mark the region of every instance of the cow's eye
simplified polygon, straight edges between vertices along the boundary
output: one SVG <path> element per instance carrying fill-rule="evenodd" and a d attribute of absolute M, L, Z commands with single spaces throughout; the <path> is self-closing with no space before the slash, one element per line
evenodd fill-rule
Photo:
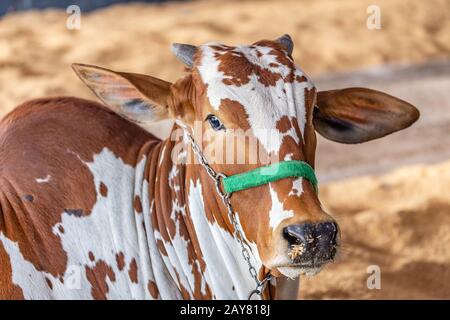
<path fill-rule="evenodd" d="M 221 121 L 215 115 L 209 114 L 206 118 L 206 119 L 210 124 L 213 130 L 217 131 L 225 129 L 225 128 Z"/>

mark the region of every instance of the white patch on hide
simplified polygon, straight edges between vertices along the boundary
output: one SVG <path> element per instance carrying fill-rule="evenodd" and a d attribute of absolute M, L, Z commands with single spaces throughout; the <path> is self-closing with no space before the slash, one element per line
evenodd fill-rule
<path fill-rule="evenodd" d="M 247 299 L 250 292 L 255 289 L 255 283 L 248 270 L 248 266 L 242 256 L 241 249 L 236 239 L 228 232 L 220 227 L 216 222 L 211 223 L 207 220 L 202 195 L 202 186 L 198 180 L 195 184 L 191 179 L 190 183 L 188 201 L 193 224 L 195 229 L 206 266 L 204 274 L 214 296 L 218 299 Z M 252 263 L 258 271 L 262 264 L 255 244 L 249 243 L 247 239 L 249 247 Z"/>
<path fill-rule="evenodd" d="M 291 196 L 296 196 L 300 197 L 303 192 L 303 185 L 302 187 L 303 178 L 301 177 L 298 178 L 293 181 L 293 183 L 292 190 L 290 191 L 288 195 Z"/>
<path fill-rule="evenodd" d="M 143 223 L 143 214 L 136 214 L 132 205 L 135 195 L 143 196 L 135 193 L 135 181 L 142 183 L 142 175 L 146 160 L 145 156 L 135 169 L 118 158 L 109 150 L 104 148 L 100 153 L 94 156 L 92 162 L 86 164 L 93 175 L 96 189 L 98 196 L 100 183 L 105 184 L 108 189 L 108 197 L 98 197 L 90 215 L 77 217 L 63 213 L 62 222 L 54 225 L 53 232 L 60 237 L 64 249 L 68 254 L 68 265 L 82 265 L 81 276 L 82 283 L 81 288 L 87 296 L 91 286 L 87 280 L 84 266 L 93 267 L 98 260 L 103 261 L 112 268 L 116 278 L 114 282 L 107 278 L 108 290 L 107 297 L 111 299 L 147 299 L 152 298 L 146 288 L 148 280 L 154 280 L 153 273 L 149 266 L 149 253 Z M 132 259 L 136 260 L 137 266 L 138 284 L 131 282 L 128 272 Z M 120 251 L 124 254 L 125 268 L 120 271 L 117 265 L 116 256 Z M 89 251 L 93 253 L 95 261 L 91 261 L 88 256 Z M 60 224 L 64 229 L 64 234 L 59 231 Z"/>
<path fill-rule="evenodd" d="M 271 198 L 272 207 L 269 213 L 269 224 L 273 231 L 274 230 L 286 219 L 288 219 L 294 216 L 294 212 L 291 210 L 286 210 L 283 208 L 283 204 L 278 198 L 277 194 L 273 189 L 271 185 L 269 185 L 269 187 Z"/>
<path fill-rule="evenodd" d="M 44 178 L 37 178 L 35 179 L 37 183 L 48 183 L 51 179 L 51 175 L 48 175 Z"/>
<path fill-rule="evenodd" d="M 149 280 L 155 282 L 161 299 L 180 299 L 181 295 L 166 267 L 153 237 L 150 210 L 150 200 L 148 196 L 148 183 L 144 178 L 146 160 L 145 156 L 135 168 L 126 164 L 106 148 L 93 157 L 93 161 L 86 164 L 94 177 L 97 199 L 89 215 L 79 217 L 62 213 L 62 221 L 53 226 L 53 233 L 60 237 L 63 248 L 67 255 L 68 260 L 66 273 L 62 276 L 64 283 L 50 274 L 36 270 L 33 264 L 25 260 L 17 245 L 0 233 L 0 239 L 10 257 L 14 283 L 22 288 L 25 298 L 30 299 L 92 299 L 91 286 L 86 275 L 86 267 L 93 268 L 98 261 L 103 261 L 114 271 L 115 281 L 105 278 L 108 288 L 107 299 L 153 299 L 147 288 Z M 133 283 L 129 275 L 130 263 L 134 258 L 136 262 L 138 283 Z M 139 214 L 134 210 L 133 201 L 135 196 L 142 198 L 143 212 Z M 119 271 L 115 255 L 120 252 L 124 254 L 125 267 Z M 77 287 L 70 286 L 73 269 L 78 271 Z M 100 183 L 105 184 L 108 189 L 108 197 L 100 197 Z M 90 251 L 96 259 L 92 262 L 89 257 Z M 46 278 L 52 283 L 53 289 L 49 288 Z"/>

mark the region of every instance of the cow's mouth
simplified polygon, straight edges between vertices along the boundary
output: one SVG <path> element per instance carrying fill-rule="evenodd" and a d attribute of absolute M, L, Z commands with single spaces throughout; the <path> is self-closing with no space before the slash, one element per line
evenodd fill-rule
<path fill-rule="evenodd" d="M 311 262 L 294 263 L 278 266 L 275 268 L 281 273 L 287 277 L 291 278 L 295 278 L 301 275 L 312 276 L 316 275 L 322 270 L 324 266 L 334 261 L 333 259 L 328 259 L 324 260 Z"/>
<path fill-rule="evenodd" d="M 289 262 L 287 261 L 276 266 L 275 268 L 281 273 L 286 276 L 290 278 L 295 278 L 301 275 L 313 276 L 320 272 L 326 265 L 331 263 L 335 261 L 335 257 L 337 250 L 336 249 L 326 255 L 323 255 L 317 252 L 313 251 L 306 251 L 299 255 L 294 254 L 288 254 L 289 258 Z M 293 251 L 288 251 L 290 253 Z"/>

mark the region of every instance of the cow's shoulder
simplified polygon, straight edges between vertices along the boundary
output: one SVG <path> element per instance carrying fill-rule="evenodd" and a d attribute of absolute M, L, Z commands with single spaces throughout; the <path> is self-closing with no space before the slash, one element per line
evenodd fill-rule
<path fill-rule="evenodd" d="M 128 182 L 124 180 L 125 174 L 132 171 L 137 164 L 143 147 L 156 138 L 139 127 L 124 119 L 97 103 L 82 99 L 61 97 L 33 100 L 25 103 L 18 107 L 0 121 L 0 204 L 2 211 L 0 230 L 6 250 L 14 261 L 23 261 L 24 265 L 29 262 L 34 270 L 50 275 L 52 279 L 60 279 L 67 272 L 69 253 L 63 248 L 61 240 L 64 234 L 70 232 L 60 224 L 63 216 L 78 218 L 91 216 L 99 199 L 114 197 L 110 189 L 115 186 L 106 182 L 107 175 L 114 175 L 124 188 Z M 128 183 L 134 187 L 134 181 L 131 176 Z M 88 252 L 78 253 L 87 256 Z"/>

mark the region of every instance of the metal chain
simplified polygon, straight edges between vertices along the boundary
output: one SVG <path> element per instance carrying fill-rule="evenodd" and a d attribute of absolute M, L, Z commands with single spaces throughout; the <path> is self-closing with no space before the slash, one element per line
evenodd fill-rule
<path fill-rule="evenodd" d="M 250 274 L 256 283 L 256 287 L 250 294 L 248 298 L 250 300 L 254 294 L 259 295 L 262 299 L 262 294 L 267 284 L 272 278 L 270 271 L 261 282 L 258 278 L 258 273 L 251 261 L 251 256 L 249 250 L 244 244 L 245 240 L 244 236 L 232 207 L 231 202 L 231 194 L 223 191 L 221 187 L 222 183 L 222 179 L 226 178 L 226 175 L 216 172 L 209 164 L 202 151 L 190 133 L 186 132 L 186 134 L 191 144 L 193 151 L 200 163 L 205 169 L 208 174 L 215 182 L 217 193 L 218 193 L 227 209 L 228 216 L 234 228 L 235 236 L 241 248 L 242 255 L 248 266 Z"/>

